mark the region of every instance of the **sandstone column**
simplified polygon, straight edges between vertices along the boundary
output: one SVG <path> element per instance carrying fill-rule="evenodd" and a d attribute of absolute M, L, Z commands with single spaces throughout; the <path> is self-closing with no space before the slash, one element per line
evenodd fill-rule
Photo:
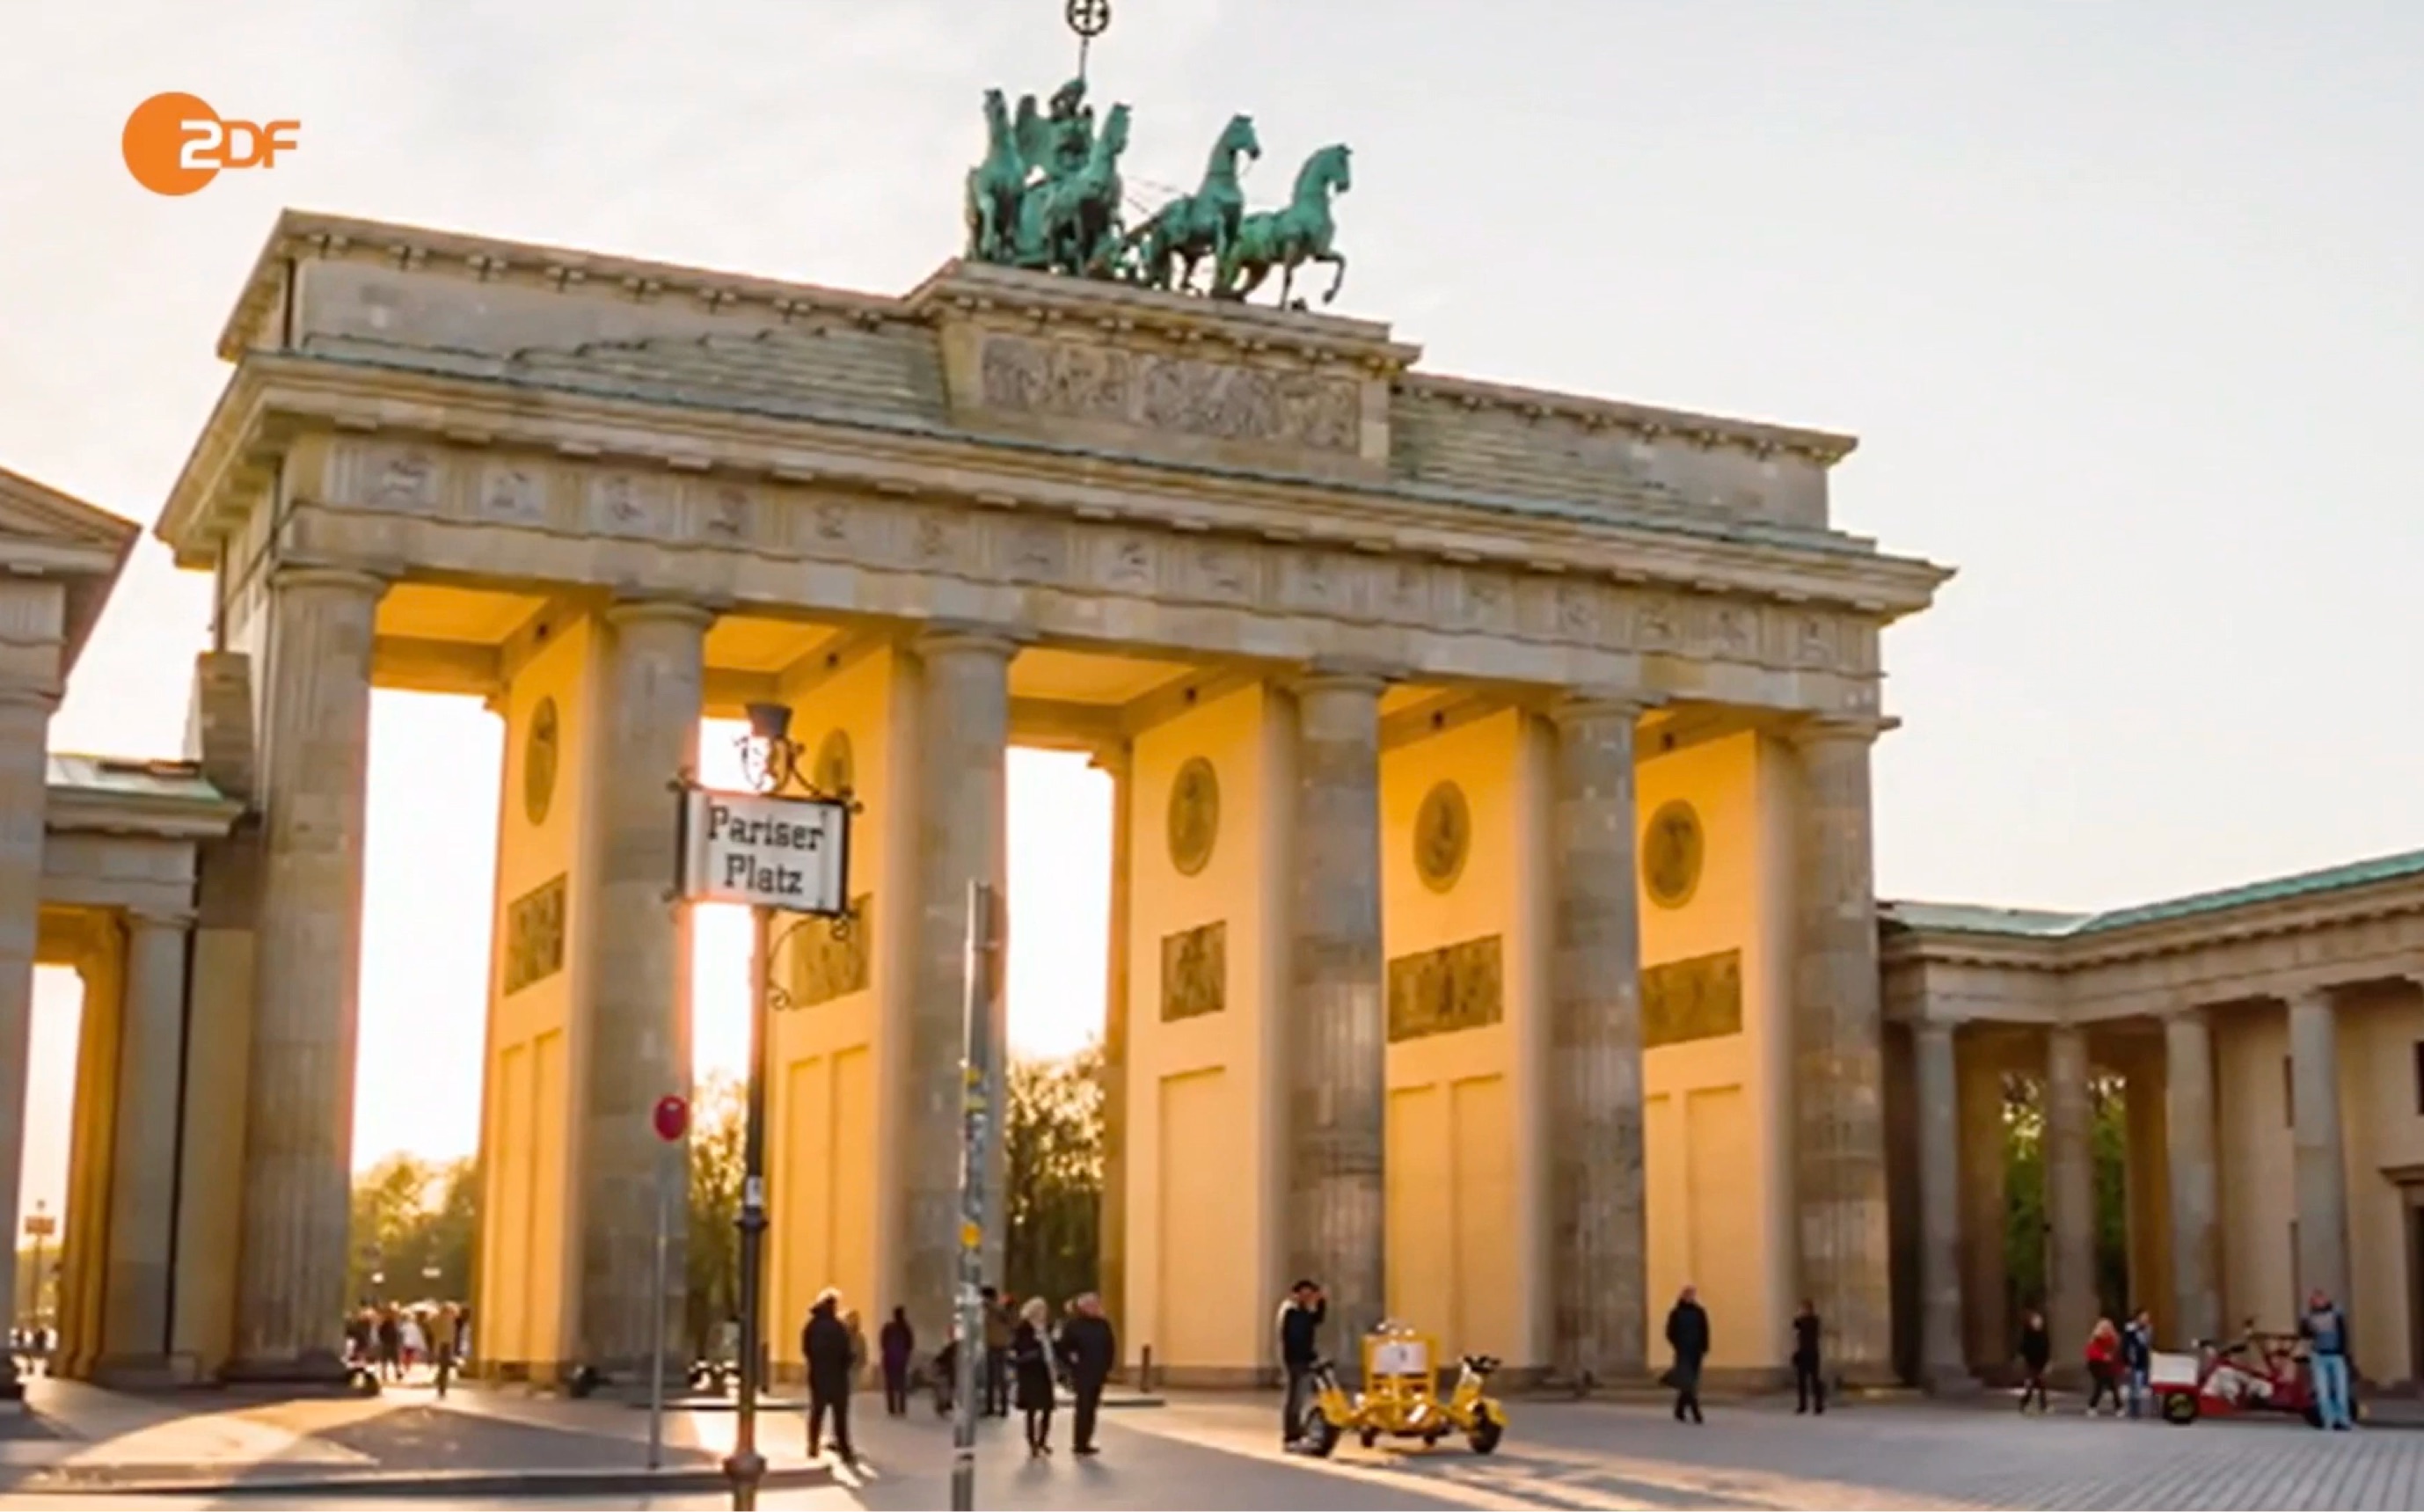
<path fill-rule="evenodd" d="M 1963 1351 L 1963 1312 L 1958 1089 L 1953 1026 L 1930 1021 L 1913 1026 L 1919 1144 L 1918 1158 L 1921 1216 L 1922 1383 L 1938 1392 L 1957 1390 L 1971 1384 Z"/>
<path fill-rule="evenodd" d="M 2219 1249 L 2219 1184 L 2211 1027 L 2203 1011 L 2188 1009 L 2165 1020 L 2166 1123 L 2176 1347 L 2220 1338 L 2223 1330 Z"/>
<path fill-rule="evenodd" d="M 1870 752 L 1875 730 L 1869 724 L 1817 721 L 1795 732 L 1798 775 L 1794 886 L 1796 935 L 1794 1004 L 1796 1202 L 1803 1291 L 1816 1301 L 1826 1329 L 1826 1359 L 1853 1379 L 1887 1380 L 1893 1374 L 1889 1223 L 1883 1107 L 1883 1045 L 1873 867 Z"/>
<path fill-rule="evenodd" d="M 178 1121 L 183 1058 L 189 920 L 131 913 L 126 919 L 125 970 L 115 1098 L 116 1131 L 113 1151 L 101 1351 L 95 1373 L 135 1384 L 164 1384 L 169 1362 L 169 1293 L 180 1139 Z"/>
<path fill-rule="evenodd" d="M 340 1344 L 349 1256 L 349 1209 L 361 925 L 360 913 L 374 619 L 384 584 L 367 575 L 321 567 L 280 570 L 269 584 L 267 669 L 260 714 L 263 735 L 262 903 L 256 944 L 254 1027 L 250 1047 L 235 1353 L 228 1373 L 253 1378 L 327 1378 L 342 1375 Z"/>
<path fill-rule="evenodd" d="M 913 648 L 922 664 L 917 778 L 907 800 L 917 805 L 915 989 L 907 1018 L 904 1063 L 908 1107 L 901 1169 L 901 1294 L 921 1337 L 946 1338 L 957 1285 L 967 897 L 971 881 L 1001 886 L 1005 876 L 1008 669 L 1016 645 L 999 633 L 943 627 L 919 635 Z M 985 1274 L 998 1284 L 1004 1251 L 1000 1119 L 996 1118 L 986 1163 L 990 1218 Z M 997 1054 L 989 1087 L 991 1106 L 1003 1107 L 1001 1057 Z M 997 1050 L 1005 1036 L 1004 999 L 996 996 L 991 1034 Z"/>
<path fill-rule="evenodd" d="M 1639 929 L 1635 859 L 1635 704 L 1617 699 L 1573 699 L 1554 709 L 1556 742 L 1550 837 L 1554 872 L 1548 1079 L 1554 1366 L 1558 1378 L 1577 1386 L 1641 1377 L 1646 1373 L 1647 1300 Z"/>
<path fill-rule="evenodd" d="M 2046 1210 L 2050 1235 L 2048 1314 L 2057 1374 L 2065 1377 L 2074 1374 L 2098 1309 L 2090 1071 L 2084 1030 L 2059 1025 L 2049 1033 L 2044 1106 Z"/>
<path fill-rule="evenodd" d="M 2351 1305 L 2347 1247 L 2347 1206 L 2339 1108 L 2336 1009 L 2328 989 L 2302 993 L 2289 1000 L 2288 1014 L 2294 1130 L 2294 1176 L 2298 1227 L 2297 1290 L 2302 1305 L 2308 1293 L 2320 1288 L 2344 1308 Z"/>
<path fill-rule="evenodd" d="M 619 1379 L 638 1378 L 656 1345 L 657 1318 L 684 1289 L 686 1234 L 676 1225 L 669 1246 L 670 1295 L 653 1297 L 653 1246 L 659 1148 L 649 1115 L 658 1098 L 692 1090 L 690 911 L 668 903 L 678 866 L 678 804 L 669 784 L 696 766 L 703 699 L 703 645 L 712 613 L 694 605 L 656 600 L 613 604 L 601 615 L 598 740 L 592 773 L 590 917 L 571 936 L 586 959 L 588 1016 L 581 1036 L 583 1083 L 574 1163 L 580 1192 L 578 1328 L 570 1359 Z"/>
<path fill-rule="evenodd" d="M 1132 750 L 1125 742 L 1095 756 L 1093 764 L 1110 776 L 1112 812 L 1106 1003 L 1101 1068 L 1104 1179 L 1098 1227 L 1098 1271 L 1105 1312 L 1118 1326 L 1125 1324 L 1125 1236 L 1127 1181 L 1129 953 L 1132 831 Z"/>
<path fill-rule="evenodd" d="M 1386 1049 L 1379 878 L 1379 705 L 1384 683 L 1373 675 L 1317 669 L 1297 683 L 1300 739 L 1295 803 L 1295 886 L 1288 949 L 1290 990 L 1280 1074 L 1287 1080 L 1285 1283 L 1304 1276 L 1320 1281 L 1330 1297 L 1329 1338 L 1343 1366 L 1353 1367 L 1357 1341 L 1384 1313 L 1383 1158 Z"/>
<path fill-rule="evenodd" d="M 2017 1335 L 2009 1313 L 2007 1256 L 2008 1149 L 2004 1114 L 2004 1072 L 1990 1043 L 1981 1042 L 1974 1030 L 1955 1042 L 1960 1092 L 1960 1174 L 1963 1233 L 1967 1360 L 1973 1369 L 2000 1367 L 2010 1361 Z"/>
<path fill-rule="evenodd" d="M 56 699 L 48 690 L 0 688 L 0 1217 L 11 1226 L 9 1240 L 0 1248 L 0 1296 L 17 1297 L 16 1229 L 29 1067 L 33 967 L 36 955 L 46 804 L 46 728 Z M 13 1356 L 0 1357 L 0 1398 L 21 1396 Z"/>

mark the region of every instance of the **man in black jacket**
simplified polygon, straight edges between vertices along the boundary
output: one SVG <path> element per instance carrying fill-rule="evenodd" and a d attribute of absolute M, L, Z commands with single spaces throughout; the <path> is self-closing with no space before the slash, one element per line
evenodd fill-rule
<path fill-rule="evenodd" d="M 1093 1441 L 1098 1410 L 1108 1379 L 1119 1358 L 1113 1327 L 1103 1314 L 1099 1296 L 1089 1291 L 1076 1298 L 1060 1332 L 1057 1353 L 1069 1377 L 1075 1401 L 1074 1453 L 1086 1457 L 1099 1453 Z"/>
<path fill-rule="evenodd" d="M 1300 1440 L 1300 1419 L 1311 1370 L 1318 1358 L 1318 1330 L 1326 1316 L 1326 1299 L 1319 1285 L 1310 1279 L 1298 1281 L 1280 1309 L 1277 1322 L 1281 1359 L 1285 1378 L 1283 1445 L 1293 1449 Z"/>
<path fill-rule="evenodd" d="M 856 1462 L 849 1428 L 849 1405 L 853 1380 L 853 1350 L 849 1329 L 838 1316 L 839 1293 L 830 1286 L 818 1296 L 802 1333 L 802 1348 L 806 1369 L 809 1400 L 806 1453 L 812 1461 L 821 1455 L 822 1424 L 827 1414 L 832 1414 L 836 1450 L 844 1463 Z"/>
<path fill-rule="evenodd" d="M 1703 1422 L 1698 1393 L 1701 1365 L 1712 1346 L 1709 1316 L 1697 1299 L 1696 1287 L 1685 1285 L 1666 1320 L 1666 1337 L 1672 1349 L 1674 1361 L 1669 1377 L 1677 1393 L 1673 1414 L 1677 1421 Z"/>

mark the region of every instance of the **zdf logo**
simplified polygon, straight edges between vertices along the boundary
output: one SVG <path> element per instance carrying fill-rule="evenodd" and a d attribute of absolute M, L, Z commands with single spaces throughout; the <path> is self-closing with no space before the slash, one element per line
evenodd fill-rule
<path fill-rule="evenodd" d="M 277 120 L 262 123 L 220 118 L 208 103 L 194 95 L 172 91 L 154 95 L 135 107 L 122 132 L 122 153 L 132 176 L 145 187 L 164 196 L 186 196 L 206 186 L 220 170 L 274 167 L 277 153 L 295 148 L 299 120 Z"/>

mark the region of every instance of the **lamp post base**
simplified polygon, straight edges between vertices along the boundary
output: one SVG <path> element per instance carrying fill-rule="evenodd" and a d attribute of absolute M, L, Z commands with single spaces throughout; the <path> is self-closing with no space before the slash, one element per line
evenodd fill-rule
<path fill-rule="evenodd" d="M 757 1506 L 758 1492 L 766 1473 L 766 1460 L 753 1449 L 743 1449 L 726 1457 L 722 1468 L 731 1487 L 732 1505 L 739 1512 L 749 1512 Z"/>

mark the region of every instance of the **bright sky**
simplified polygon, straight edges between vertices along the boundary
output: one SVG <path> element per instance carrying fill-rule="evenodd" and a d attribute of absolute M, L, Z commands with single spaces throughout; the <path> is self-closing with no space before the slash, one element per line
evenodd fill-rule
<path fill-rule="evenodd" d="M 1097 95 L 1136 106 L 1129 180 L 1190 184 L 1228 113 L 1253 111 L 1268 151 L 1248 193 L 1270 201 L 1314 146 L 1353 142 L 1357 187 L 1340 205 L 1348 312 L 1389 319 L 1440 370 L 1858 432 L 1865 443 L 1836 477 L 1842 523 L 1962 569 L 1937 609 L 1889 637 L 1890 706 L 1907 721 L 1876 758 L 1878 874 L 1885 893 L 2089 908 L 2422 845 L 2424 464 L 2409 436 L 2424 375 L 2424 199 L 2407 190 L 2424 155 L 2424 7 L 2150 0 L 2121 8 L 1908 0 L 1826 7 L 1698 0 L 1450 5 L 1433 0 L 1122 0 L 1093 56 Z M 653 6 L 604 0 L 220 7 L 94 1 L 8 9 L 0 89 L 0 462 L 149 522 L 226 376 L 212 342 L 279 207 L 291 204 L 868 289 L 905 290 L 959 247 L 962 173 L 981 153 L 981 90 L 1049 91 L 1072 68 L 1059 0 Z M 498 735 L 474 705 L 386 693 L 376 701 L 358 1152 L 467 1153 L 474 1138 Z M 1013 1032 L 1039 1052 L 1074 1047 L 1099 1023 L 1107 817 L 1101 781 L 1069 760 L 1032 755 L 1013 764 Z M 54 729 L 60 748 L 175 754 L 206 596 L 146 543 Z M 301 119 L 302 149 L 271 171 L 231 174 L 183 200 L 136 188 L 117 157 L 125 113 L 163 88 L 198 92 L 228 117 Z M 56 1193 L 75 994 L 43 981 L 28 1199 Z M 701 1059 L 738 1058 L 742 935 L 702 930 Z"/>

